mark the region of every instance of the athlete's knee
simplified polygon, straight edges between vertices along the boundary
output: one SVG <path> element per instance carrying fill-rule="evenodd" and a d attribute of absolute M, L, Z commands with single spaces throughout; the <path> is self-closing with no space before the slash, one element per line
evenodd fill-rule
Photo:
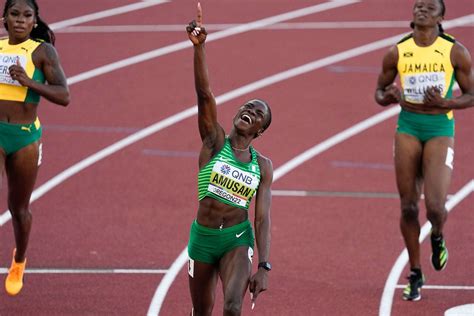
<path fill-rule="evenodd" d="M 435 199 L 429 198 L 431 199 L 426 199 L 425 203 L 428 215 L 431 214 L 435 214 L 433 215 L 439 214 L 443 215 L 446 211 L 445 204 L 445 199 Z"/>
<path fill-rule="evenodd" d="M 419 209 L 417 203 L 413 202 L 409 202 L 405 203 L 401 203 L 401 213 L 402 219 L 406 220 L 407 221 L 417 220 L 418 219 Z"/>
<path fill-rule="evenodd" d="M 240 297 L 235 296 L 231 297 L 225 298 L 224 305 L 224 314 L 227 315 L 240 315 L 241 313 L 242 304 L 242 300 Z"/>
<path fill-rule="evenodd" d="M 444 203 L 439 203 L 435 204 L 431 204 L 429 207 L 427 203 L 427 216 L 428 220 L 432 223 L 433 226 L 437 226 L 443 223 L 445 220 L 447 216 L 447 211 L 445 207 Z"/>
<path fill-rule="evenodd" d="M 18 208 L 9 206 L 9 209 L 13 220 L 21 223 L 28 222 L 30 222 L 32 219 L 32 215 L 28 207 L 18 207 Z"/>

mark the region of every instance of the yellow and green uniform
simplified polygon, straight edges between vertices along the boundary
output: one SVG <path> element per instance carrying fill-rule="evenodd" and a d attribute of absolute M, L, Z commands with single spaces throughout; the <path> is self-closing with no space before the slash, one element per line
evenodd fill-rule
<path fill-rule="evenodd" d="M 445 33 L 441 33 L 432 45 L 425 47 L 417 46 L 413 38 L 413 34 L 406 36 L 397 44 L 398 54 L 398 61 L 397 68 L 400 78 L 402 90 L 402 98 L 407 102 L 414 104 L 418 104 L 422 107 L 426 89 L 430 87 L 434 87 L 438 88 L 442 97 L 446 99 L 452 98 L 453 86 L 455 81 L 454 68 L 451 62 L 451 51 L 455 43 L 455 39 Z M 440 136 L 454 137 L 454 122 L 453 111 L 443 114 L 420 114 L 402 110 L 399 117 L 397 131 L 415 136 L 423 142 L 435 137 Z"/>
<path fill-rule="evenodd" d="M 40 99 L 39 94 L 23 86 L 17 81 L 12 79 L 9 73 L 9 67 L 18 63 L 22 66 L 28 76 L 34 80 L 41 83 L 45 83 L 45 77 L 42 71 L 36 68 L 32 59 L 32 55 L 35 50 L 42 42 L 29 39 L 17 45 L 12 45 L 8 43 L 8 38 L 0 39 L 0 100 L 14 101 L 18 102 L 38 104 Z M 4 122 L 0 122 L 0 148 L 8 155 L 12 154 L 24 147 L 39 140 L 42 134 L 42 128 L 39 120 L 37 117 L 35 121 L 29 124 L 15 124 Z"/>
<path fill-rule="evenodd" d="M 45 77 L 42 71 L 34 66 L 32 55 L 35 50 L 42 42 L 31 39 L 29 39 L 19 44 L 14 45 L 8 44 L 8 38 L 5 38 L 0 40 L 0 100 L 4 100 L 38 104 L 40 99 L 40 95 L 26 87 L 22 86 L 17 81 L 12 79 L 9 73 L 9 66 L 17 64 L 18 61 L 24 69 L 28 77 L 38 82 L 43 83 L 45 82 Z"/>

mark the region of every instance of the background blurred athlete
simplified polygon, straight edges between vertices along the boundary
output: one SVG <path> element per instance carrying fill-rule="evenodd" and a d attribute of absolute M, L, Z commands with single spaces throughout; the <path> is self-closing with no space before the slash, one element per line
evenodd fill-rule
<path fill-rule="evenodd" d="M 29 209 L 29 202 L 34 187 L 41 158 L 41 148 L 40 141 L 42 130 L 37 114 L 38 103 L 41 95 L 52 102 L 65 106 L 69 103 L 69 92 L 65 76 L 59 61 L 57 53 L 53 45 L 55 38 L 53 33 L 39 15 L 39 9 L 35 0 L 6 0 L 2 18 L 4 26 L 8 33 L 8 37 L 0 40 L 0 168 L 5 168 L 8 181 L 8 207 L 11 213 L 16 245 L 13 255 L 12 263 L 5 283 L 5 287 L 8 294 L 15 295 L 19 293 L 23 285 L 23 275 L 26 263 L 25 253 L 27 249 L 32 222 L 32 216 Z"/>
<path fill-rule="evenodd" d="M 383 106 L 399 102 L 402 108 L 398 120 L 394 151 L 397 185 L 401 201 L 401 212 L 400 227 L 408 251 L 411 271 L 408 278 L 409 282 L 403 293 L 403 299 L 415 301 L 421 299 L 420 290 L 425 281 L 421 270 L 419 237 L 420 229 L 418 203 L 423 189 L 428 219 L 432 225 L 431 240 L 432 252 L 431 263 L 436 270 L 442 270 L 447 266 L 448 254 L 443 234 L 443 228 L 447 218 L 445 204 L 453 168 L 454 148 L 454 123 L 453 110 L 474 106 L 474 81 L 471 66 L 471 57 L 467 49 L 452 37 L 444 33 L 441 23 L 445 14 L 445 3 L 441 0 L 416 0 L 413 9 L 412 33 L 390 49 L 383 59 L 383 68 L 378 80 L 375 95 L 376 102 Z M 456 80 L 463 94 L 456 98 L 452 97 L 453 85 Z M 401 90 L 393 83 L 398 73 L 400 77 Z"/>

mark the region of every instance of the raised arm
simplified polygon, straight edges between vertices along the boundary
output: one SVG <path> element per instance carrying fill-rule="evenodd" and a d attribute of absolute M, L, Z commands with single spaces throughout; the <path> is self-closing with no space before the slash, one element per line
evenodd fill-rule
<path fill-rule="evenodd" d="M 198 110 L 198 123 L 200 135 L 203 142 L 203 149 L 207 148 L 211 155 L 215 152 L 216 148 L 222 145 L 225 137 L 224 131 L 217 121 L 216 101 L 210 87 L 209 78 L 206 60 L 205 47 L 205 42 L 207 33 L 202 23 L 202 11 L 201 6 L 198 2 L 197 11 L 197 19 L 191 22 L 187 27 L 188 36 L 194 46 L 194 69 L 195 87 L 197 96 Z"/>
<path fill-rule="evenodd" d="M 375 95 L 375 99 L 378 104 L 385 106 L 396 103 L 400 102 L 400 92 L 396 85 L 393 83 L 397 75 L 398 51 L 397 47 L 393 46 L 386 54 L 383 59 L 382 71 L 379 75 L 376 88 Z"/>
<path fill-rule="evenodd" d="M 273 168 L 271 160 L 263 156 L 259 156 L 258 159 L 261 172 L 261 182 L 260 182 L 256 197 L 255 212 L 255 222 L 254 222 L 256 242 L 258 251 L 258 262 L 267 262 L 269 259 L 271 239 L 271 219 L 270 212 L 272 195 L 271 194 L 271 185 L 273 181 Z M 266 290 L 267 288 L 268 271 L 260 267 L 252 277 L 249 284 L 249 289 L 252 296 L 252 303 L 254 303 L 259 293 Z"/>

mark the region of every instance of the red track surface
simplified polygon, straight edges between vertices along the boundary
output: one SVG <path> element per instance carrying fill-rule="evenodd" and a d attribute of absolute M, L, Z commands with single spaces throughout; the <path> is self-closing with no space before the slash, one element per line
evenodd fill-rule
<path fill-rule="evenodd" d="M 33 203 L 34 223 L 28 255 L 29 269 L 168 269 L 186 245 L 189 226 L 194 217 L 197 204 L 196 191 L 197 159 L 193 156 L 200 148 L 196 118 L 192 117 L 131 145 L 76 174 Z M 275 269 L 271 272 L 269 290 L 261 295 L 253 312 L 246 297 L 243 315 L 377 315 L 385 282 L 394 263 L 404 246 L 398 228 L 398 198 L 320 196 L 308 197 L 274 196 L 272 208 L 273 221 L 271 259 Z M 43 164 L 38 181 L 38 187 L 72 165 L 136 131 L 192 106 L 195 101 L 192 72 L 192 49 L 182 50 L 71 85 L 72 103 L 66 110 L 42 101 L 40 117 L 45 127 Z M 257 96 L 267 100 L 273 108 L 272 128 L 254 146 L 272 159 L 276 169 L 302 152 L 361 121 L 384 110 L 373 102 L 373 91 L 384 48 L 331 65 L 345 67 L 346 72 L 337 72 L 330 66 L 272 85 L 223 104 L 219 109 L 220 120 L 228 130 L 237 106 L 247 99 Z M 409 31 L 405 28 L 353 29 L 268 30 L 252 31 L 208 43 L 208 60 L 213 90 L 216 96 L 263 78 L 361 45 Z M 0 291 L 0 315 L 145 315 L 163 274 L 50 274 L 27 274 L 25 288 L 19 296 L 12 298 Z M 392 159 L 392 140 L 396 119 L 393 117 L 311 159 L 275 182 L 273 189 L 340 192 L 396 193 Z M 68 77 L 138 54 L 186 40 L 185 32 L 133 33 L 58 33 L 57 46 Z M 474 286 L 472 240 L 474 198 L 472 194 L 452 210 L 446 229 L 451 260 L 446 271 L 437 274 L 429 267 L 429 244 L 423 242 L 422 261 L 428 285 L 457 285 Z M 249 22 L 323 2 L 319 1 L 229 1 L 203 0 L 205 24 Z M 412 0 L 370 0 L 288 21 L 293 22 L 410 20 Z M 90 22 L 84 25 L 185 24 L 195 15 L 195 3 L 173 1 L 146 9 Z M 391 315 L 441 315 L 450 307 L 474 302 L 474 291 L 424 289 L 422 301 L 413 304 L 401 301 L 401 289 L 396 289 Z M 471 137 L 474 133 L 474 111 L 460 111 L 456 113 L 457 124 L 455 170 L 451 190 L 453 194 L 473 178 L 474 168 L 471 162 L 474 152 Z M 52 0 L 42 0 L 40 4 L 43 17 L 50 23 L 127 4 L 134 1 L 90 1 L 68 0 L 67 7 Z M 186 270 L 182 269 L 170 288 L 161 310 L 161 315 L 187 315 L 191 309 Z M 10 262 L 14 236 L 9 222 L 0 228 L 0 266 L 6 267 Z M 474 13 L 473 0 L 458 0 L 447 3 L 447 20 Z M 474 29 L 470 26 L 449 30 L 474 54 Z M 180 157 L 147 154 L 145 150 L 183 152 Z M 222 296 L 219 291 L 214 315 L 221 314 Z M 1 203 L 6 205 L 4 188 Z M 406 284 L 403 275 L 397 284 Z"/>

